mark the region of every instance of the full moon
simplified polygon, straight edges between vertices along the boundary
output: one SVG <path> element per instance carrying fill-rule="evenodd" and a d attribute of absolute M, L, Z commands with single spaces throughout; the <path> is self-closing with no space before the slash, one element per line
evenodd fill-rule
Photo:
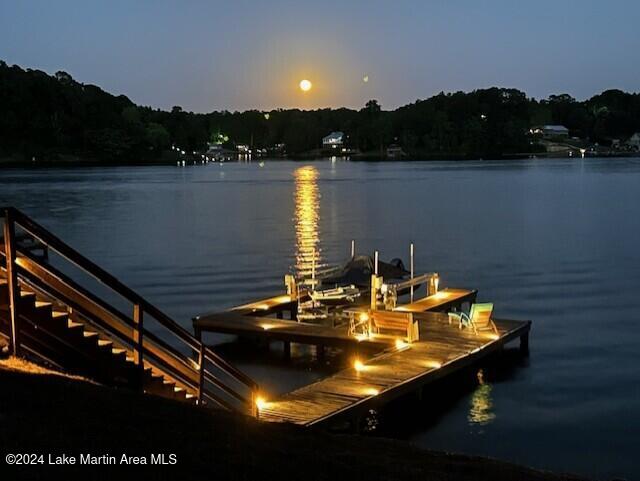
<path fill-rule="evenodd" d="M 304 79 L 300 81 L 299 86 L 301 90 L 305 92 L 309 91 L 312 87 L 312 83 L 308 80 L 306 79 Z"/>

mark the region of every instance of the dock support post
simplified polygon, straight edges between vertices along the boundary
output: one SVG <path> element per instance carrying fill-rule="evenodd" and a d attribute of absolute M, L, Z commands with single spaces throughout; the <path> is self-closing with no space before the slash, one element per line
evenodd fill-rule
<path fill-rule="evenodd" d="M 351 427 L 353 434 L 357 435 L 361 434 L 362 430 L 362 419 L 360 415 L 357 415 L 351 419 Z"/>
<path fill-rule="evenodd" d="M 324 363 L 325 357 L 325 347 L 322 345 L 316 345 L 316 355 L 318 362 L 323 363 Z"/>
<path fill-rule="evenodd" d="M 134 350 L 134 361 L 138 370 L 138 386 L 140 390 L 144 390 L 144 371 L 143 348 L 143 311 L 140 304 L 136 303 L 133 310 L 133 320 L 135 324 L 135 328 L 133 332 L 133 338 L 135 347 Z"/>
<path fill-rule="evenodd" d="M 376 276 L 378 276 L 378 272 L 379 256 L 379 252 L 376 250 L 374 253 L 374 271 Z"/>
<path fill-rule="evenodd" d="M 205 354 L 206 346 L 202 339 L 202 333 L 200 329 L 196 329 L 195 334 L 200 344 L 200 349 L 198 355 L 198 374 L 197 399 L 197 404 L 201 407 L 203 403 L 204 393 L 205 369 L 206 358 Z M 252 405 L 254 404 L 254 400 L 252 398 Z"/>
<path fill-rule="evenodd" d="M 410 245 L 410 273 L 411 279 L 413 282 L 414 277 L 414 245 L 412 242 Z M 410 287 L 410 302 L 413 303 L 414 299 L 414 287 L 413 283 L 412 283 Z"/>
<path fill-rule="evenodd" d="M 280 310 L 278 311 L 277 311 L 276 315 L 277 319 L 283 319 L 283 312 L 284 311 Z"/>
<path fill-rule="evenodd" d="M 15 260 L 16 256 L 15 241 L 15 225 L 11 208 L 7 208 L 4 213 L 5 214 L 4 229 L 4 243 L 6 262 L 6 267 L 8 288 L 10 309 L 10 348 L 13 355 L 18 356 L 20 352 L 19 313 L 19 305 L 20 297 Z"/>
<path fill-rule="evenodd" d="M 284 341 L 283 348 L 284 357 L 287 361 L 291 359 L 291 343 L 288 341 Z"/>
<path fill-rule="evenodd" d="M 526 332 L 520 336 L 520 351 L 525 355 L 529 353 L 529 331 Z"/>
<path fill-rule="evenodd" d="M 251 404 L 250 409 L 250 415 L 259 421 L 260 415 L 259 409 L 257 405 L 258 395 L 257 391 L 254 389 L 252 389 L 250 403 Z"/>

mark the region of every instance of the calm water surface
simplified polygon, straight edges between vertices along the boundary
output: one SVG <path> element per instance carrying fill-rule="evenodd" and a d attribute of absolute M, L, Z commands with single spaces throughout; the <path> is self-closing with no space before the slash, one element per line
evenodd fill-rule
<path fill-rule="evenodd" d="M 489 456 L 549 469 L 571 471 L 597 477 L 640 478 L 637 450 L 640 427 L 640 314 L 637 306 L 640 281 L 640 161 L 592 159 L 582 161 L 446 162 L 417 163 L 283 162 L 213 164 L 180 168 L 171 166 L 0 170 L 0 204 L 16 205 L 189 327 L 192 316 L 281 290 L 282 276 L 292 268 L 304 269 L 314 248 L 320 249 L 321 262 L 342 261 L 348 254 L 352 237 L 361 253 L 380 249 L 382 258 L 407 257 L 409 242 L 416 243 L 416 271 L 439 271 L 444 285 L 479 288 L 479 299 L 496 303 L 496 316 L 534 320 L 529 359 L 505 355 L 502 369 L 487 368 L 482 383 L 475 382 L 439 404 L 424 402 L 412 406 L 413 423 L 391 410 L 379 420 L 383 434 L 405 438 L 424 447 Z M 322 376 L 302 354 L 290 367 L 265 352 L 263 362 L 245 360 L 240 353 L 236 361 L 274 395 Z"/>

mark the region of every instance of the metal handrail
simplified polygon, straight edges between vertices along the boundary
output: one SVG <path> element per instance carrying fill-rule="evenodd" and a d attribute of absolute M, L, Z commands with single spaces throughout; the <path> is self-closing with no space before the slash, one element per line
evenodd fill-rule
<path fill-rule="evenodd" d="M 237 398 L 243 397 L 216 378 L 206 369 L 205 362 L 210 362 L 227 375 L 236 381 L 250 388 L 252 400 L 248 401 L 250 406 L 258 388 L 257 383 L 247 375 L 230 364 L 163 312 L 102 268 L 78 252 L 45 228 L 14 207 L 1 208 L 5 219 L 5 255 L 7 259 L 8 273 L 16 274 L 15 224 L 21 228 L 50 249 L 134 305 L 134 315 L 132 319 L 127 316 L 74 283 L 71 288 L 85 299 L 95 304 L 132 330 L 133 336 L 128 340 L 141 363 L 144 355 L 148 353 L 143 341 L 144 337 L 159 339 L 143 327 L 143 311 L 148 314 L 177 338 L 200 356 L 198 364 L 199 377 L 198 388 L 200 403 L 204 398 L 217 399 L 213 393 L 207 393 L 204 384 L 208 381 L 220 389 Z M 165 349 L 173 356 L 179 353 L 173 349 Z M 61 272 L 50 273 L 60 278 Z M 35 259 L 25 256 L 36 263 Z M 163 349 L 169 346 L 163 345 Z"/>

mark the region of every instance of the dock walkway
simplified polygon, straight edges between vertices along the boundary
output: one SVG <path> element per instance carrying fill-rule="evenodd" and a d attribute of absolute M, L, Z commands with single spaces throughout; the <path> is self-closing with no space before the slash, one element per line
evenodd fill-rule
<path fill-rule="evenodd" d="M 315 426 L 355 418 L 408 392 L 414 391 L 436 380 L 468 366 L 504 346 L 507 342 L 520 338 L 522 347 L 526 348 L 531 321 L 495 320 L 500 335 L 483 333 L 476 335 L 469 329 L 460 330 L 457 326 L 449 324 L 446 315 L 435 313 L 420 314 L 420 341 L 412 344 L 408 347 L 387 352 L 364 362 L 363 369 L 348 368 L 324 379 L 291 392 L 265 403 L 260 410 L 260 420 L 293 423 L 306 426 Z"/>
<path fill-rule="evenodd" d="M 272 314 L 280 313 L 287 302 L 266 303 L 261 301 L 233 310 L 201 316 L 193 320 L 197 336 L 204 332 L 212 332 L 254 337 L 285 343 L 285 354 L 289 351 L 291 342 L 318 346 L 322 353 L 325 347 L 338 347 L 363 357 L 365 352 L 378 354 L 369 359 L 361 357 L 362 369 L 348 368 L 321 380 L 265 402 L 260 408 L 260 418 L 265 421 L 286 422 L 307 426 L 326 425 L 348 419 L 356 419 L 369 410 L 457 371 L 502 348 L 506 343 L 520 338 L 522 348 L 527 348 L 531 321 L 494 320 L 499 334 L 485 332 L 476 334 L 470 329 L 459 329 L 457 324 L 450 324 L 446 313 L 428 312 L 428 309 L 445 304 L 466 302 L 475 300 L 476 291 L 451 289 L 446 291 L 446 298 L 432 296 L 405 306 L 418 322 L 420 331 L 419 341 L 398 349 L 393 338 L 383 337 L 357 338 L 349 334 L 347 326 L 333 327 L 260 316 L 266 311 Z"/>
<path fill-rule="evenodd" d="M 348 333 L 348 326 L 336 327 L 265 317 L 260 317 L 252 315 L 240 315 L 233 310 L 199 317 L 194 320 L 194 328 L 198 336 L 200 332 L 209 332 L 260 337 L 270 340 L 340 348 L 351 348 L 359 346 L 365 347 L 369 346 L 378 350 L 386 348 L 394 344 L 393 339 L 385 338 L 374 338 L 359 340 Z"/>

